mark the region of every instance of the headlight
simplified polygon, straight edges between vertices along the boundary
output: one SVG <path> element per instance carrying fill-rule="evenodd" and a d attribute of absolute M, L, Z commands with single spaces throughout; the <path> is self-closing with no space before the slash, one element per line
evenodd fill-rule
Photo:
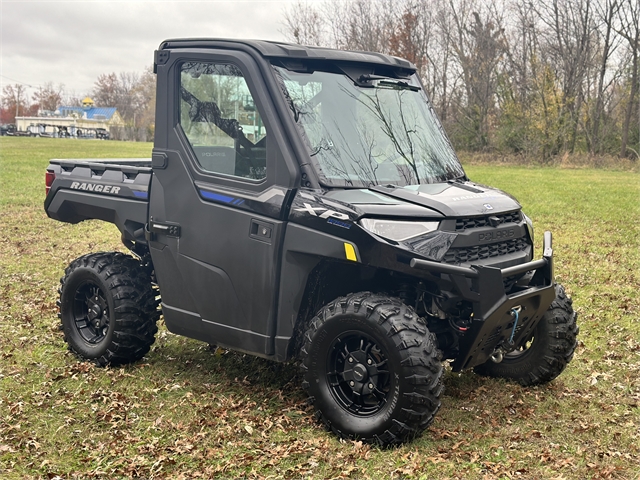
<path fill-rule="evenodd" d="M 384 238 L 399 242 L 437 230 L 439 222 L 424 222 L 396 221 L 377 219 L 370 219 L 366 218 L 360 220 L 360 225 L 367 230 Z"/>
<path fill-rule="evenodd" d="M 534 229 L 532 220 L 523 212 L 522 212 L 524 219 L 526 223 L 528 232 L 530 236 L 532 243 L 534 242 Z"/>

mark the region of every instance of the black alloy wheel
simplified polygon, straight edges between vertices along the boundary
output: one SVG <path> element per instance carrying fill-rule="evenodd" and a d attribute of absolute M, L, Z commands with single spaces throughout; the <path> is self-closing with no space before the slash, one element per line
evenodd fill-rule
<path fill-rule="evenodd" d="M 391 389 L 391 381 L 387 356 L 385 352 L 380 348 L 372 337 L 362 332 L 350 331 L 335 339 L 328 356 L 327 374 L 331 391 L 338 404 L 351 413 L 363 416 L 376 414 L 386 405 Z"/>
<path fill-rule="evenodd" d="M 104 341 L 107 335 L 110 323 L 109 314 L 109 307 L 105 295 L 100 286 L 89 280 L 79 286 L 76 290 L 73 306 L 73 318 L 75 326 L 80 336 L 89 344 L 94 345 Z"/>
<path fill-rule="evenodd" d="M 137 259 L 119 252 L 109 252 L 85 255 L 73 261 L 66 269 L 59 290 L 59 314 L 65 339 L 70 350 L 82 359 L 91 361 L 101 366 L 126 364 L 139 360 L 147 353 L 154 342 L 157 329 L 156 323 L 160 316 L 158 292 L 152 285 L 148 270 Z"/>
<path fill-rule="evenodd" d="M 321 309 L 309 323 L 300 352 L 304 374 L 303 386 L 316 410 L 316 417 L 331 431 L 342 438 L 355 439 L 383 446 L 401 443 L 417 436 L 431 423 L 440 406 L 443 369 L 435 337 L 427 328 L 425 321 L 399 299 L 369 292 L 360 292 L 336 299 Z"/>

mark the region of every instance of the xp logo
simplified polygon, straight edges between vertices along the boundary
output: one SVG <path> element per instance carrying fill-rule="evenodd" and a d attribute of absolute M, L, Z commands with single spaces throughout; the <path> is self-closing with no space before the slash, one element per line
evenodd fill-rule
<path fill-rule="evenodd" d="M 313 216 L 318 216 L 323 219 L 334 218 L 341 220 L 349 220 L 349 216 L 343 213 L 338 212 L 328 209 L 324 207 L 313 207 L 307 203 L 303 203 L 304 208 L 297 208 L 293 210 L 300 212 L 304 212 L 308 213 Z"/>

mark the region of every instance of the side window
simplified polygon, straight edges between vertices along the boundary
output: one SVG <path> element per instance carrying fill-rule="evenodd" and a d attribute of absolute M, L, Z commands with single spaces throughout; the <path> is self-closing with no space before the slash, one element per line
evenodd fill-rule
<path fill-rule="evenodd" d="M 190 143 L 200 167 L 207 172 L 229 175 L 257 180 L 266 178 L 266 153 L 267 133 L 247 84 L 239 68 L 230 64 L 219 64 L 200 62 L 187 62 L 181 65 L 180 94 L 180 123 Z"/>

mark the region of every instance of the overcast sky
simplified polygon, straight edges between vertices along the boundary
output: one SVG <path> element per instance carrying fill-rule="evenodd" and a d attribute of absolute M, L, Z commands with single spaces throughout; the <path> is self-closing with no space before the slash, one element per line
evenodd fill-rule
<path fill-rule="evenodd" d="M 51 81 L 55 84 L 64 84 L 66 94 L 84 95 L 90 92 L 98 75 L 113 72 L 141 72 L 153 62 L 153 53 L 163 39 L 185 37 L 209 37 L 284 40 L 283 13 L 293 0 L 225 0 L 175 1 L 39 0 L 0 0 L 0 81 L 2 85 L 20 83 L 36 87 Z"/>

